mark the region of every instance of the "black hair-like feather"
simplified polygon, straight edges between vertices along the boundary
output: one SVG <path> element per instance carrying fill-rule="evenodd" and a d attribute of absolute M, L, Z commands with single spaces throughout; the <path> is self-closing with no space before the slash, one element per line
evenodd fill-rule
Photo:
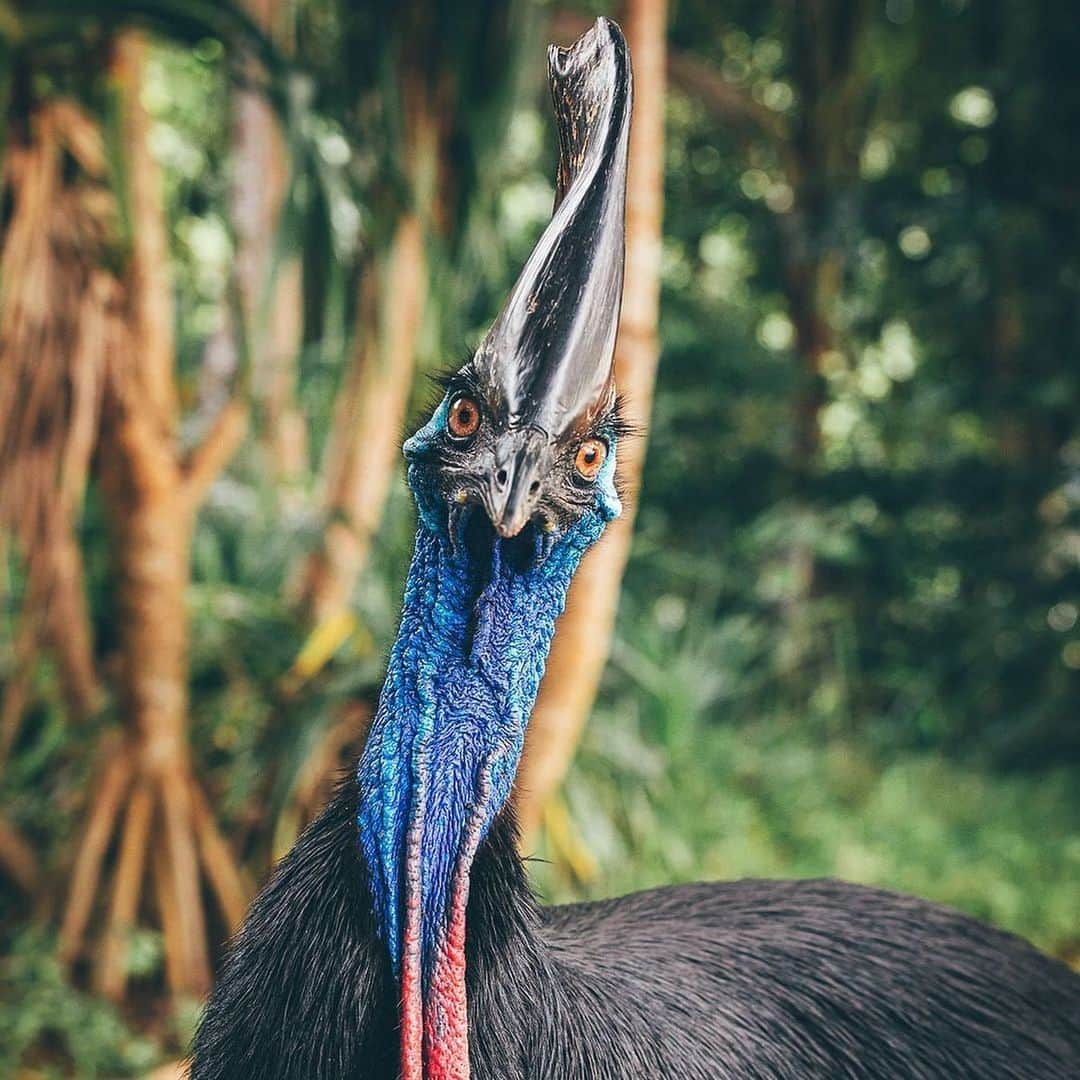
<path fill-rule="evenodd" d="M 514 820 L 505 812 L 496 822 L 474 865 L 467 917 L 467 972 L 472 1080 L 695 1080 L 887 1078 L 893 1080 L 1071 1080 L 1080 1075 L 1080 978 L 1019 939 L 922 900 L 835 881 L 748 881 L 664 888 L 604 902 L 544 909 L 531 896 L 516 848 Z M 350 779 L 285 859 L 254 906 L 231 951 L 196 1038 L 190 1080 L 393 1080 L 398 1074 L 397 993 L 384 948 L 377 938 L 356 833 L 356 787 Z"/>

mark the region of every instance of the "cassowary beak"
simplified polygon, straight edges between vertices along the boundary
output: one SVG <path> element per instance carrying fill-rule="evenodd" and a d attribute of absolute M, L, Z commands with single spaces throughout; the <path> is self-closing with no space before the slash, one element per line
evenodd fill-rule
<path fill-rule="evenodd" d="M 499 535 L 509 538 L 518 534 L 529 521 L 540 495 L 550 464 L 549 441 L 545 433 L 535 428 L 510 430 L 499 437 L 494 449 L 494 461 L 488 475 L 487 510 L 492 524 Z"/>
<path fill-rule="evenodd" d="M 631 71 L 625 40 L 617 25 L 602 18 L 570 48 L 550 47 L 549 78 L 557 122 L 560 152 L 554 212 L 501 311 L 478 350 L 471 366 L 497 402 L 504 426 L 492 456 L 488 510 L 497 531 L 511 537 L 524 527 L 542 490 L 555 442 L 580 429 L 612 406 L 614 395 L 612 366 L 623 284 L 626 167 L 632 93 Z"/>

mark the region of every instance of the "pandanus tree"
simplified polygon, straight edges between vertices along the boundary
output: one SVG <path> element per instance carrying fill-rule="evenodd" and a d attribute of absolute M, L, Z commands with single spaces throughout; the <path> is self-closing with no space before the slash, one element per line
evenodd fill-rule
<path fill-rule="evenodd" d="M 555 628 L 579 562 L 621 510 L 614 469 L 626 436 L 611 370 L 623 283 L 624 206 L 631 97 L 630 59 L 619 28 L 602 18 L 571 47 L 549 51 L 550 84 L 561 139 L 555 211 L 490 330 L 468 362 L 450 377 L 432 417 L 403 446 L 419 519 L 400 623 L 379 705 L 356 769 L 320 818 L 304 833 L 253 906 L 205 1014 L 194 1049 L 192 1080 L 365 1076 L 422 1080 L 684 1077 L 1069 1076 L 1080 1063 L 1080 978 L 1021 941 L 924 901 L 833 881 L 743 882 L 662 889 L 596 904 L 543 910 L 529 890 L 507 802 Z"/>
<path fill-rule="evenodd" d="M 238 82 L 232 215 L 238 252 L 231 331 L 248 368 L 238 374 L 255 393 L 259 438 L 277 475 L 296 466 L 287 429 L 299 425 L 287 387 L 302 311 L 295 260 L 275 238 L 276 214 L 284 212 L 287 230 L 306 227 L 296 193 L 324 162 L 294 129 L 283 147 L 269 103 L 282 104 L 286 80 L 267 36 L 283 19 L 274 7 L 148 3 L 35 7 L 19 13 L 15 68 L 19 89 L 75 69 L 81 105 L 11 99 L 28 119 L 12 126 L 11 187 L 15 212 L 5 236 L 5 400 L 4 519 L 29 559 L 19 674 L 6 687 L 4 732 L 13 733 L 38 639 L 47 634 L 60 660 L 75 717 L 96 705 L 98 676 L 74 533 L 84 483 L 92 473 L 110 518 L 121 664 L 110 686 L 126 723 L 123 739 L 105 744 L 70 882 L 60 938 L 62 956 L 70 963 L 89 955 L 99 919 L 106 925 L 95 981 L 114 997 L 125 988 L 127 934 L 153 899 L 163 929 L 170 985 L 178 992 L 200 991 L 209 984 L 205 894 L 217 895 L 224 925 L 236 923 L 246 888 L 195 779 L 187 737 L 187 589 L 192 533 L 200 500 L 246 429 L 246 404 L 237 394 L 220 409 L 201 446 L 185 445 L 181 437 L 169 248 L 159 174 L 148 147 L 149 124 L 139 97 L 144 44 L 124 26 L 141 25 L 187 42 L 210 36 L 228 44 Z M 465 20 L 444 18 L 420 5 L 357 6 L 341 11 L 349 56 L 390 48 L 399 65 L 356 65 L 347 57 L 320 83 L 350 124 L 368 159 L 380 162 L 362 196 L 381 208 L 363 237 L 353 361 L 346 374 L 326 459 L 326 545 L 300 576 L 317 618 L 341 605 L 355 578 L 389 484 L 394 445 L 413 381 L 413 360 L 427 282 L 424 245 L 451 249 L 465 230 L 467 199 L 485 147 L 498 147 L 511 91 L 515 6 L 496 5 Z M 15 876 L 29 883 L 34 862 L 15 833 L 5 828 L 3 850 Z M 79 42 L 93 42 L 90 66 L 68 68 Z M 480 79 L 473 54 L 494 58 Z M 316 183 L 315 214 L 331 210 Z M 23 391 L 34 381 L 31 410 L 20 409 Z"/>
<path fill-rule="evenodd" d="M 210 971 L 202 883 L 207 881 L 229 923 L 239 919 L 247 891 L 194 773 L 187 737 L 187 589 L 193 520 L 205 492 L 243 435 L 246 409 L 239 399 L 226 403 L 201 443 L 181 444 L 168 242 L 158 170 L 148 148 L 148 119 L 139 97 L 146 44 L 130 23 L 149 24 L 183 38 L 224 34 L 263 47 L 259 34 L 238 10 L 219 4 L 203 18 L 174 4 L 119 4 L 105 13 L 89 5 L 36 4 L 13 12 L 9 60 L 7 192 L 12 210 L 3 239 L 3 284 L 0 299 L 0 376 L 4 429 L 0 476 L 1 521 L 13 532 L 27 566 L 27 638 L 39 624 L 60 660 L 75 719 L 94 708 L 98 679 L 74 530 L 88 476 L 97 482 L 110 519 L 120 659 L 113 686 L 124 721 L 116 739 L 105 739 L 85 813 L 85 829 L 72 867 L 60 933 L 61 956 L 70 963 L 83 957 L 88 928 L 98 915 L 105 926 L 93 978 L 103 992 L 118 997 L 126 987 L 126 936 L 144 911 L 150 881 L 164 938 L 168 982 L 175 992 L 204 992 Z M 8 685 L 5 706 L 9 719 L 17 714 L 20 682 Z"/>
<path fill-rule="evenodd" d="M 25 571 L 19 631 L 13 646 L 15 664 L 4 687 L 0 725 L 0 763 L 4 763 L 17 737 L 40 647 L 50 646 L 63 682 L 68 713 L 75 721 L 86 719 L 97 706 L 99 692 L 90 621 L 84 590 L 82 554 L 74 534 L 99 419 L 112 278 L 100 268 L 104 245 L 103 224 L 91 207 L 95 199 L 108 196 L 100 186 L 105 161 L 97 130 L 76 106 L 56 101 L 27 113 L 9 132 L 3 184 L 11 205 L 0 259 L 0 501 L 0 525 Z M 36 878 L 35 859 L 10 828 L 3 861 L 15 879 L 27 885 Z M 63 156 L 77 163 L 82 182 L 64 181 Z"/>
<path fill-rule="evenodd" d="M 98 984 L 113 995 L 124 989 L 124 938 L 137 917 L 143 879 L 152 874 L 165 934 L 167 971 L 173 990 L 197 992 L 209 984 L 209 965 L 201 889 L 205 873 L 230 919 L 246 892 L 193 772 L 187 738 L 187 633 L 186 600 L 194 515 L 208 487 L 243 437 L 246 415 L 242 402 L 227 403 L 203 443 L 186 452 L 179 443 L 172 300 L 159 175 L 149 155 L 145 113 L 139 99 L 143 44 L 128 34 L 115 43 L 113 75 L 120 88 L 128 158 L 126 171 L 132 233 L 123 283 L 124 323 L 106 386 L 100 451 L 102 492 L 110 510 L 117 575 L 116 597 L 123 655 L 119 701 L 129 734 L 104 765 L 96 800 L 91 804 L 86 840 L 75 865 L 61 939 L 63 954 L 74 959 L 101 880 L 100 865 L 115 821 L 122 822 L 119 856 L 112 875 L 108 934 Z"/>

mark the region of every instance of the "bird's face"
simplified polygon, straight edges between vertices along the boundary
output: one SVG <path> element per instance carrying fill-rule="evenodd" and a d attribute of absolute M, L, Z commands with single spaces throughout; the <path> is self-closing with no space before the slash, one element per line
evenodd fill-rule
<path fill-rule="evenodd" d="M 586 526 L 610 520 L 620 509 L 613 481 L 616 440 L 620 433 L 614 387 L 613 358 L 623 284 L 625 187 L 632 83 L 626 44 L 616 25 L 602 19 L 569 49 L 552 48 L 549 53 L 550 80 L 559 132 L 560 156 L 554 212 L 491 328 L 469 362 L 447 382 L 447 394 L 430 423 L 406 443 L 405 451 L 423 523 L 433 529 L 444 528 L 455 547 L 500 537 L 503 548 L 524 557 L 528 566 L 544 560 L 561 537 L 589 532 Z"/>
<path fill-rule="evenodd" d="M 623 429 L 611 386 L 605 385 L 597 399 L 574 416 L 567 416 L 557 406 L 540 409 L 534 397 L 527 420 L 512 416 L 503 382 L 484 377 L 491 364 L 478 369 L 471 362 L 446 382 L 446 393 L 430 422 L 405 445 L 412 485 L 420 497 L 421 509 L 430 525 L 443 528 L 455 547 L 488 546 L 494 535 L 504 540 L 504 549 L 525 567 L 541 563 L 555 544 L 587 516 L 599 515 L 605 522 L 618 514 L 620 506 L 614 483 L 616 442 Z M 541 415 L 552 432 L 535 421 Z"/>

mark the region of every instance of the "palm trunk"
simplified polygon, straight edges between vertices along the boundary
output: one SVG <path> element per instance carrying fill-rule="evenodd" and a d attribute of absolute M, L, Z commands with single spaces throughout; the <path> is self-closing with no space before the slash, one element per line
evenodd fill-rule
<path fill-rule="evenodd" d="M 531 842 L 544 807 L 563 779 L 593 704 L 610 649 L 622 577 L 631 547 L 637 494 L 640 485 L 659 349 L 658 329 L 663 205 L 664 107 L 666 92 L 666 0 L 627 0 L 624 26 L 634 65 L 634 109 L 629 154 L 624 295 L 615 358 L 616 384 L 625 398 L 628 418 L 640 434 L 620 444 L 618 469 L 627 498 L 623 516 L 611 526 L 603 542 L 585 557 L 570 590 L 566 613 L 559 622 L 542 686 L 528 729 L 525 754 L 518 774 L 516 803 L 526 845 Z"/>
<path fill-rule="evenodd" d="M 361 279 L 353 353 L 338 397 L 323 465 L 322 501 L 326 524 L 322 546 L 302 567 L 298 587 L 300 602 L 316 626 L 345 611 L 379 526 L 390 482 L 399 458 L 399 443 L 414 377 L 417 349 L 427 296 L 427 264 L 425 254 L 425 225 L 436 208 L 444 179 L 440 174 L 440 125 L 448 122 L 452 102 L 437 99 L 422 57 L 414 52 L 424 37 L 418 32 L 399 61 L 402 155 L 412 202 L 396 221 L 388 245 L 369 259 Z"/>
<path fill-rule="evenodd" d="M 292 252 L 274 267 L 274 241 L 288 185 L 289 163 L 284 139 L 271 107 L 262 93 L 239 88 L 235 95 L 233 137 L 235 163 L 231 207 L 237 241 L 236 272 L 244 328 L 243 337 L 249 348 L 255 394 L 261 410 L 260 441 L 272 475 L 280 481 L 295 482 L 303 475 L 307 461 L 307 429 L 295 401 L 298 356 L 302 345 L 302 276 L 300 256 Z M 290 50 L 279 25 L 284 5 L 277 0 L 248 0 L 247 7 L 252 17 L 284 53 Z"/>
<path fill-rule="evenodd" d="M 354 351 L 338 400 L 325 464 L 324 507 L 328 520 L 322 549 L 313 555 L 306 566 L 301 589 L 302 601 L 316 624 L 345 609 L 377 530 L 398 454 L 398 441 L 405 416 L 414 373 L 416 347 L 426 292 L 426 272 L 421 221 L 416 213 L 408 213 L 398 222 L 385 265 L 371 265 L 365 270 L 358 309 L 358 332 Z"/>

